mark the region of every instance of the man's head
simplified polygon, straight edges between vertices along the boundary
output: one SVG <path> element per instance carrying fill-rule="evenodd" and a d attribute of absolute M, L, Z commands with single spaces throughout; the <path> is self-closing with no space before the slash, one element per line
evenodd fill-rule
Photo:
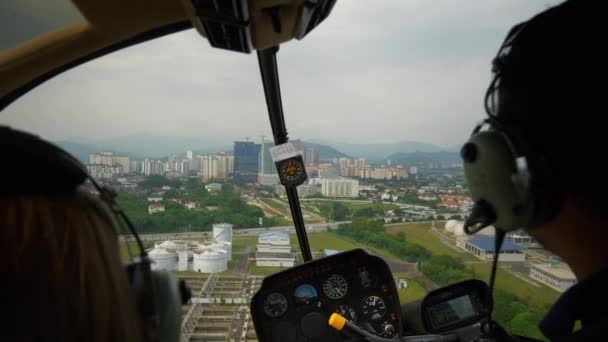
<path fill-rule="evenodd" d="M 564 200 L 571 200 L 590 215 L 606 216 L 602 200 L 608 191 L 603 168 L 605 157 L 605 130 L 602 126 L 606 112 L 606 91 L 608 54 L 604 42 L 608 41 L 603 1 L 572 0 L 550 9 L 513 29 L 509 52 L 497 58 L 495 65 L 499 84 L 496 90 L 498 101 L 494 114 L 506 128 L 515 133 L 513 144 L 530 154 L 531 163 L 538 162 L 541 169 L 539 176 L 546 179 L 545 194 L 534 194 L 557 196 L 560 207 Z"/>
<path fill-rule="evenodd" d="M 524 226 L 531 234 L 570 262 L 582 255 L 579 245 L 590 245 L 608 235 L 603 223 L 608 214 L 604 207 L 604 197 L 608 192 L 608 184 L 603 166 L 606 160 L 604 118 L 606 112 L 607 50 L 603 43 L 607 41 L 605 25 L 606 6 L 603 1 L 571 0 L 543 12 L 528 21 L 515 26 L 508 35 L 493 63 L 495 78 L 488 91 L 486 103 L 491 129 L 484 135 L 476 132 L 463 150 L 467 179 L 474 198 L 482 203 L 492 215 L 485 215 L 487 222 L 505 223 L 508 229 Z M 515 208 L 522 203 L 527 204 L 519 214 Z M 483 210 L 477 210 L 478 216 L 483 218 Z M 523 159 L 526 167 L 517 167 Z M 494 155 L 499 158 L 483 158 L 482 152 L 486 157 Z M 604 249 L 603 242 L 597 248 Z"/>

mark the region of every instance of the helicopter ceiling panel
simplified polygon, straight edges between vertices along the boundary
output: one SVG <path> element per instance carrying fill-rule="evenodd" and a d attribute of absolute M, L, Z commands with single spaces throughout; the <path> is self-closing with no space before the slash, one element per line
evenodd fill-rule
<path fill-rule="evenodd" d="M 311 341 L 338 341 L 355 340 L 354 336 L 345 331 L 339 332 L 328 326 L 328 320 L 332 313 L 337 312 L 361 327 L 379 336 L 390 338 L 402 335 L 402 319 L 398 295 L 392 275 L 387 265 L 382 259 L 368 254 L 360 248 L 309 262 L 265 278 L 260 289 L 255 295 L 251 303 L 251 311 L 257 334 L 261 341 L 280 342 Z"/>

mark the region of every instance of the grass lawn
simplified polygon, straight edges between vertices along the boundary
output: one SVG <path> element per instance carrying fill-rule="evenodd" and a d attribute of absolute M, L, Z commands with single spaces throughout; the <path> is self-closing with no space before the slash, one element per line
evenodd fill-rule
<path fill-rule="evenodd" d="M 224 275 L 237 275 L 237 269 L 245 255 L 241 254 L 234 254 L 233 252 L 232 259 L 233 260 L 228 261 L 228 270 L 220 274 Z"/>
<path fill-rule="evenodd" d="M 290 211 L 287 205 L 286 204 L 282 204 L 282 202 L 278 202 L 272 199 L 260 199 L 263 203 L 276 210 L 280 212 L 284 215 L 286 216 L 290 216 Z"/>
<path fill-rule="evenodd" d="M 122 242 L 124 243 L 119 243 L 119 248 L 120 256 L 122 261 L 128 261 L 134 258 L 139 256 L 139 250 L 138 246 L 136 242 Z M 152 247 L 155 243 L 150 241 L 148 242 L 144 241 L 143 243 L 145 249 Z M 128 253 L 130 249 L 131 253 Z"/>
<path fill-rule="evenodd" d="M 390 234 L 396 234 L 401 231 L 405 233 L 407 241 L 421 245 L 435 255 L 447 255 L 460 258 L 464 261 L 480 261 L 468 253 L 455 250 L 442 243 L 439 238 L 432 233 L 430 229 L 431 225 L 430 223 L 421 223 L 419 224 L 408 224 L 391 226 L 387 227 L 387 232 Z"/>
<path fill-rule="evenodd" d="M 558 292 L 546 286 L 538 284 L 538 287 L 527 283 L 511 274 L 507 271 L 499 268 L 497 275 L 495 286 L 524 300 L 535 305 L 542 305 L 544 306 L 553 304 L 559 296 Z M 475 264 L 473 267 L 478 277 L 487 282 L 489 279 L 491 268 L 491 264 Z"/>
<path fill-rule="evenodd" d="M 190 277 L 205 278 L 209 276 L 209 274 L 191 271 L 174 271 L 173 273 L 178 277 Z"/>
<path fill-rule="evenodd" d="M 251 252 L 254 253 L 255 251 L 255 247 L 257 243 L 257 236 L 240 236 L 237 234 L 233 236 L 232 245 L 232 249 L 233 253 L 240 253 L 244 252 L 247 245 L 251 245 L 252 247 Z M 233 230 L 233 233 L 237 231 L 238 230 Z"/>
<path fill-rule="evenodd" d="M 401 305 L 402 304 L 422 299 L 427 293 L 426 289 L 419 283 L 411 279 L 407 279 L 408 287 L 404 289 L 398 289 L 399 297 Z"/>
<path fill-rule="evenodd" d="M 345 240 L 334 234 L 325 232 L 323 233 L 312 233 L 308 234 L 308 238 L 310 243 L 311 248 L 313 252 L 320 252 L 325 249 L 333 249 L 343 251 L 351 250 L 352 249 L 357 248 L 357 245 Z M 291 236 L 292 249 L 299 251 L 299 245 L 296 234 Z"/>
<path fill-rule="evenodd" d="M 248 271 L 247 272 L 254 275 L 261 275 L 266 276 L 288 269 L 287 267 L 281 267 L 261 266 L 257 266 L 253 264 L 248 267 Z"/>

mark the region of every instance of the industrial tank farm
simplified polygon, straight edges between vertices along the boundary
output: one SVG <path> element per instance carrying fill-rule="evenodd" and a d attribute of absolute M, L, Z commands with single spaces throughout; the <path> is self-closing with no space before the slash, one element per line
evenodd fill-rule
<path fill-rule="evenodd" d="M 169 240 L 155 243 L 154 248 L 148 251 L 148 255 L 152 261 L 152 269 L 156 270 L 179 271 L 191 271 L 205 273 L 219 273 L 228 270 L 228 261 L 231 260 L 232 248 L 232 225 L 227 223 L 213 224 L 213 236 L 212 240 L 206 243 L 201 243 L 197 241 L 173 240 Z"/>

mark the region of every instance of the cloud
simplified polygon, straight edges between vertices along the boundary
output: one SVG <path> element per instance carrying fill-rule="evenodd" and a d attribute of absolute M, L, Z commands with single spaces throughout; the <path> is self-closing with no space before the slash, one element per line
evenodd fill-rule
<path fill-rule="evenodd" d="M 291 137 L 316 138 L 350 142 L 389 142 L 415 140 L 448 146 L 463 142 L 474 124 L 483 116 L 482 97 L 490 77 L 489 69 L 490 61 L 509 28 L 545 8 L 546 2 L 524 0 L 454 1 L 376 1 L 344 0 L 338 2 L 331 17 L 305 39 L 283 45 L 278 57 L 287 126 Z M 0 117 L 0 122 L 36 132 L 50 139 L 63 139 L 75 136 L 106 138 L 145 132 L 167 135 L 224 137 L 228 140 L 262 134 L 271 135 L 256 57 L 212 49 L 202 37 L 189 30 L 132 47 L 86 64 L 57 77 L 34 90 L 5 110 Z"/>

